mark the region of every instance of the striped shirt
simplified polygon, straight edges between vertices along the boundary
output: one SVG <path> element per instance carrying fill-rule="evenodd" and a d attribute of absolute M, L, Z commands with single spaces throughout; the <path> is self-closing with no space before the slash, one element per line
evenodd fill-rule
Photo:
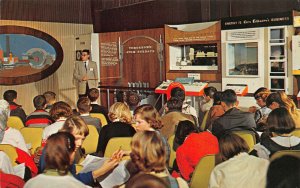
<path fill-rule="evenodd" d="M 44 110 L 35 110 L 35 111 L 31 113 L 31 114 L 27 116 L 25 126 L 28 127 L 45 127 L 51 124 L 52 124 L 53 121 L 49 113 Z"/>

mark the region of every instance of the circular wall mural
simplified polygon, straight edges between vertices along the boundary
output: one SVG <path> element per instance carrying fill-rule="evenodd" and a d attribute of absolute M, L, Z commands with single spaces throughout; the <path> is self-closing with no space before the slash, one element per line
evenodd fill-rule
<path fill-rule="evenodd" d="M 63 60 L 63 50 L 61 46 L 58 41 L 48 34 L 38 30 L 26 27 L 16 26 L 0 26 L 0 85 L 16 85 L 34 82 L 41 80 L 51 75 L 58 69 L 61 64 Z"/>

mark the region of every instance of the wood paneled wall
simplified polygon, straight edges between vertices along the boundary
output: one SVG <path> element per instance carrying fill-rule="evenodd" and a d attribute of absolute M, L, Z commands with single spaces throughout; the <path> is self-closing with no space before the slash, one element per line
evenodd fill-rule
<path fill-rule="evenodd" d="M 34 109 L 32 102 L 33 98 L 37 95 L 49 90 L 54 91 L 57 95 L 57 100 L 67 101 L 72 107 L 75 107 L 75 103 L 77 99 L 77 93 L 73 78 L 73 71 L 75 59 L 75 36 L 81 34 L 92 33 L 93 27 L 91 24 L 76 24 L 40 22 L 13 21 L 11 20 L 0 20 L 0 25 L 12 25 L 23 26 L 33 28 L 47 33 L 56 39 L 60 43 L 62 47 L 64 52 L 64 56 L 63 63 L 55 73 L 48 77 L 40 81 L 32 83 L 22 85 L 12 86 L 0 86 L 0 98 L 2 98 L 4 91 L 10 89 L 15 89 L 18 93 L 18 103 L 22 105 L 25 110 L 27 114 L 32 112 Z"/>

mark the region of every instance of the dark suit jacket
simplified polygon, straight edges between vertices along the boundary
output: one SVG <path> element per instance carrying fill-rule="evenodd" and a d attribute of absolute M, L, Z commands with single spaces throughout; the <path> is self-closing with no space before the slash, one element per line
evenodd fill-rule
<path fill-rule="evenodd" d="M 219 118 L 215 120 L 212 126 L 212 133 L 219 138 L 221 136 L 226 132 L 228 131 L 239 130 L 252 130 L 256 128 L 256 125 L 253 114 L 248 112 L 244 112 L 234 107 L 234 108 L 231 109 L 227 111 Z"/>
<path fill-rule="evenodd" d="M 89 112 L 92 113 L 100 113 L 104 115 L 108 123 L 110 123 L 110 121 L 108 117 L 108 112 L 107 108 L 106 108 L 103 106 L 101 106 L 97 104 L 91 104 L 92 108 L 93 109 Z"/>

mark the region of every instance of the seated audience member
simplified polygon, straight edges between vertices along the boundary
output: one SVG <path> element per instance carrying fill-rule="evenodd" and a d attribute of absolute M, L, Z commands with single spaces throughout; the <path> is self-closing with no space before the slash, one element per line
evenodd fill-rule
<path fill-rule="evenodd" d="M 300 187 L 300 178 L 299 180 L 300 174 L 300 159 L 296 157 L 292 156 L 286 155 L 272 161 L 269 166 L 267 174 L 267 183 L 266 188 L 293 188 Z"/>
<path fill-rule="evenodd" d="M 51 112 L 50 111 L 53 105 L 56 101 L 56 95 L 55 93 L 51 91 L 48 91 L 43 94 L 45 96 L 46 100 L 46 105 L 45 109 L 47 112 Z"/>
<path fill-rule="evenodd" d="M 200 102 L 199 104 L 200 110 L 204 113 L 210 110 L 210 109 L 213 105 L 214 101 L 213 97 L 214 95 L 217 91 L 215 87 L 206 87 L 208 88 L 204 88 L 204 93 L 203 98 Z"/>
<path fill-rule="evenodd" d="M 100 133 L 101 127 L 101 123 L 99 119 L 90 116 L 91 104 L 89 99 L 85 97 L 82 97 L 78 99 L 77 103 L 77 107 L 81 117 L 85 122 L 88 125 L 92 125 L 97 128 L 98 133 Z"/>
<path fill-rule="evenodd" d="M 171 136 L 175 134 L 175 130 L 178 123 L 180 121 L 188 120 L 194 123 L 195 125 L 195 122 L 193 116 L 188 114 L 182 113 L 182 102 L 181 100 L 177 98 L 172 97 L 167 101 L 166 114 L 162 116 L 161 121 L 163 126 L 162 126 L 160 131 L 165 138 L 167 139 Z"/>
<path fill-rule="evenodd" d="M 110 123 L 110 121 L 108 115 L 108 111 L 106 107 L 99 105 L 97 101 L 100 95 L 99 90 L 95 88 L 93 88 L 89 90 L 88 95 L 89 100 L 90 98 L 92 110 L 91 109 L 90 113 L 100 113 L 104 115 L 108 123 Z"/>
<path fill-rule="evenodd" d="M 203 132 L 198 132 L 194 125 L 189 121 L 181 121 L 178 125 L 175 135 L 175 140 L 180 145 L 176 151 L 176 159 L 180 174 L 185 180 L 189 181 L 194 170 L 200 159 L 206 155 L 211 154 L 217 154 L 219 151 L 218 141 L 216 137 L 207 131 Z"/>
<path fill-rule="evenodd" d="M 6 90 L 3 95 L 3 99 L 7 101 L 9 104 L 10 112 L 10 116 L 15 116 L 19 117 L 22 121 L 25 126 L 26 118 L 26 114 L 21 105 L 20 105 L 16 103 L 17 99 L 17 92 L 14 90 Z"/>
<path fill-rule="evenodd" d="M 34 96 L 33 103 L 36 110 L 27 116 L 25 126 L 28 127 L 45 127 L 53 123 L 51 122 L 53 121 L 49 113 L 46 111 L 44 109 L 46 105 L 46 99 L 43 95 L 39 95 L 35 97 Z"/>
<path fill-rule="evenodd" d="M 223 107 L 225 111 L 225 113 L 217 119 L 214 122 L 212 126 L 212 133 L 219 138 L 221 135 L 228 131 L 241 130 L 253 130 L 257 127 L 256 126 L 253 115 L 252 113 L 242 111 L 237 108 L 238 104 L 237 97 L 236 93 L 232 90 L 230 89 L 226 89 L 222 94 L 221 100 L 221 104 Z"/>
<path fill-rule="evenodd" d="M 132 140 L 131 145 L 131 151 L 130 155 L 133 168 L 129 170 L 133 175 L 140 172 L 154 175 L 162 179 L 168 186 L 168 187 L 173 188 L 177 187 L 182 188 L 188 187 L 187 183 L 181 178 L 174 178 L 170 176 L 166 169 L 166 153 L 165 148 L 161 139 L 161 136 L 155 131 L 143 131 L 135 134 Z"/>
<path fill-rule="evenodd" d="M 4 152 L 0 151 L 0 187 L 7 188 L 23 188 L 23 187 L 25 183 L 23 179 L 15 175 L 11 162 L 9 158 Z"/>
<path fill-rule="evenodd" d="M 43 173 L 33 178 L 26 183 L 25 187 L 31 188 L 50 187 L 87 187 L 82 183 L 75 179 L 69 171 L 70 165 L 74 159 L 75 153 L 75 140 L 74 136 L 69 133 L 62 132 L 58 133 L 52 135 L 48 138 L 46 147 L 45 148 L 45 169 Z"/>
<path fill-rule="evenodd" d="M 266 100 L 270 93 L 270 91 L 266 88 L 262 87 L 260 88 L 254 92 L 254 97 L 258 106 L 260 106 L 260 108 L 258 110 L 255 106 L 249 108 L 249 111 L 255 113 L 255 116 L 254 116 L 256 124 L 257 124 L 257 130 L 262 132 L 265 130 L 266 126 L 266 121 L 268 116 L 271 111 L 272 110 L 268 108 L 266 104 Z"/>
<path fill-rule="evenodd" d="M 37 174 L 38 170 L 31 157 L 29 152 L 27 148 L 23 137 L 19 130 L 13 128 L 7 127 L 7 122 L 10 110 L 9 108 L 9 104 L 8 102 L 4 100 L 0 100 L 0 144 L 8 144 L 13 146 L 17 149 L 16 150 L 18 157 L 16 160 L 17 163 L 25 163 L 26 168 L 31 171 L 26 171 L 24 179 L 28 179 L 36 174 Z"/>
<path fill-rule="evenodd" d="M 142 173 L 139 173 L 130 179 L 126 184 L 125 188 L 169 188 L 168 184 L 160 178 L 154 175 Z"/>
<path fill-rule="evenodd" d="M 213 105 L 210 109 L 207 116 L 206 124 L 204 130 L 207 130 L 212 131 L 212 125 L 214 121 L 225 113 L 225 111 L 221 103 L 222 92 L 216 92 L 213 96 Z"/>
<path fill-rule="evenodd" d="M 70 106 L 66 103 L 62 101 L 61 101 L 54 103 L 54 104 L 50 111 L 50 114 L 52 118 L 55 122 L 52 124 L 46 127 L 43 131 L 42 137 L 42 141 L 43 145 L 45 144 L 48 137 L 53 134 L 58 132 L 62 127 L 67 118 L 71 116 L 72 114 L 72 110 Z"/>
<path fill-rule="evenodd" d="M 266 136 L 262 136 L 261 141 L 260 143 L 255 145 L 254 150 L 250 153 L 252 154 L 262 158 L 268 159 L 276 152 L 282 150 L 300 150 L 300 138 L 291 135 L 291 131 L 295 130 L 295 123 L 292 118 L 290 114 L 286 108 L 277 108 L 270 113 L 267 120 L 267 131 L 271 133 L 272 137 Z"/>
<path fill-rule="evenodd" d="M 161 137 L 163 144 L 165 147 L 167 163 L 168 163 L 170 156 L 170 147 L 168 143 L 166 138 L 160 133 L 160 129 L 161 129 L 163 125 L 162 125 L 160 116 L 156 109 L 151 105 L 149 104 L 145 104 L 136 108 L 134 112 L 134 115 L 136 123 L 135 129 L 136 127 L 137 132 L 146 131 L 154 131 L 158 133 Z"/>
<path fill-rule="evenodd" d="M 277 109 L 275 108 L 283 107 L 287 109 L 291 115 L 295 123 L 296 128 L 300 128 L 300 112 L 297 108 L 295 104 L 292 99 L 287 96 L 284 91 L 277 91 L 279 92 L 272 93 L 267 97 L 266 102 L 267 107 L 268 107 L 272 110 Z"/>
<path fill-rule="evenodd" d="M 213 188 L 217 187 L 228 188 L 238 187 L 249 188 L 264 188 L 266 184 L 266 176 L 269 162 L 267 160 L 255 157 L 248 154 L 249 148 L 246 142 L 240 137 L 232 133 L 228 133 L 219 138 L 219 147 L 222 159 L 225 161 L 217 165 L 213 170 L 211 174 L 209 184 L 209 188 Z"/>
<path fill-rule="evenodd" d="M 100 156 L 103 156 L 105 152 L 106 147 L 110 139 L 116 137 L 131 137 L 136 133 L 135 129 L 131 126 L 132 118 L 129 107 L 125 103 L 117 102 L 110 107 L 110 109 L 108 115 L 112 123 L 110 123 L 102 128 L 100 132 L 99 137 L 97 151 L 97 153 L 98 151 Z"/>
<path fill-rule="evenodd" d="M 171 90 L 171 98 L 175 97 L 176 98 L 182 101 L 182 113 L 191 115 L 197 119 L 198 117 L 197 113 L 195 109 L 195 108 L 190 105 L 188 100 L 185 100 L 185 91 L 178 87 L 176 87 Z"/>

